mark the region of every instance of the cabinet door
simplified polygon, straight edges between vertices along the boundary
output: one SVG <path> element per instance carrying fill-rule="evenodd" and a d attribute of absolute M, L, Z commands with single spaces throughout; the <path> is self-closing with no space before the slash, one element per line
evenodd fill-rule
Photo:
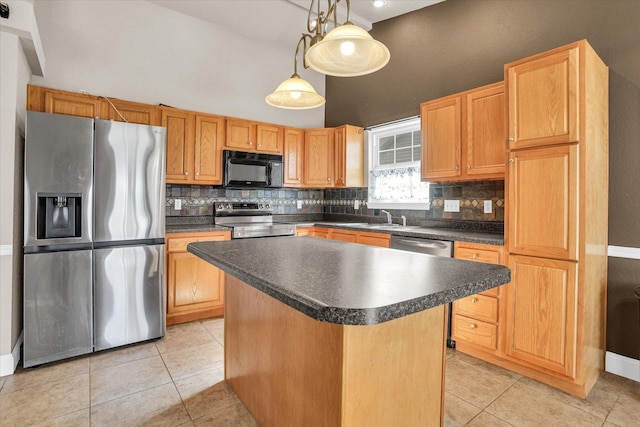
<path fill-rule="evenodd" d="M 173 314 L 207 309 L 223 305 L 224 301 L 223 293 L 224 273 L 219 269 L 189 252 L 177 252 L 168 254 L 168 278 L 167 282 L 168 294 L 168 314 Z"/>
<path fill-rule="evenodd" d="M 390 248 L 390 235 L 382 233 L 358 233 L 356 240 L 356 243 L 364 244 L 366 245 L 383 247 Z"/>
<path fill-rule="evenodd" d="M 346 131 L 346 127 L 341 127 L 334 130 L 334 148 L 335 152 L 334 157 L 334 187 L 346 187 Z"/>
<path fill-rule="evenodd" d="M 337 240 L 339 241 L 355 243 L 357 238 L 356 233 L 356 232 L 349 231 L 343 230 L 331 230 L 329 239 L 333 240 Z"/>
<path fill-rule="evenodd" d="M 333 184 L 333 152 L 334 138 L 332 129 L 314 129 L 305 131 L 304 160 L 305 167 L 304 170 L 304 182 L 306 186 L 325 187 L 331 187 Z"/>
<path fill-rule="evenodd" d="M 578 289 L 576 279 L 577 263 L 572 262 L 520 256 L 510 256 L 510 266 L 513 278 L 508 292 L 506 353 L 509 357 L 571 377 L 575 377 L 577 296 Z"/>
<path fill-rule="evenodd" d="M 194 145 L 193 136 L 193 114 L 177 110 L 168 110 L 162 109 L 162 126 L 167 127 L 166 183 L 183 183 L 191 181 L 193 172 L 193 149 Z"/>
<path fill-rule="evenodd" d="M 284 160 L 285 164 L 284 173 L 284 185 L 290 187 L 298 187 L 302 185 L 303 177 L 303 160 L 304 138 L 304 133 L 302 129 L 285 128 L 284 151 Z"/>
<path fill-rule="evenodd" d="M 256 151 L 279 154 L 283 154 L 283 128 L 279 126 L 260 124 L 256 124 L 255 127 L 257 147 Z"/>
<path fill-rule="evenodd" d="M 421 104 L 421 123 L 423 139 L 421 167 L 422 180 L 435 180 L 443 178 L 460 176 L 461 142 L 461 100 L 459 96 L 438 101 Z"/>
<path fill-rule="evenodd" d="M 90 118 L 94 118 L 100 116 L 100 102 L 95 98 L 88 95 L 81 94 L 63 93 L 55 91 L 45 91 L 45 108 L 44 112 L 48 113 L 61 114 Z"/>
<path fill-rule="evenodd" d="M 103 98 L 101 101 L 102 117 L 106 120 L 110 120 L 140 124 L 161 126 L 161 115 L 158 107 L 152 105 L 114 99 L 109 99 Z"/>
<path fill-rule="evenodd" d="M 467 174 L 474 177 L 496 175 L 503 177 L 505 173 L 506 151 L 504 85 L 500 84 L 486 89 L 470 92 L 466 97 L 466 121 L 466 164 Z"/>
<path fill-rule="evenodd" d="M 509 145 L 511 149 L 553 144 L 576 142 L 579 137 L 578 109 L 579 95 L 578 91 L 579 79 L 579 47 L 543 56 L 533 60 L 513 65 L 505 64 L 505 76 L 507 84 L 509 109 Z"/>
<path fill-rule="evenodd" d="M 558 259 L 577 260 L 577 237 L 576 229 L 578 221 L 578 145 L 566 145 L 562 146 L 515 151 L 511 153 L 508 186 L 509 202 L 509 252 L 514 254 L 538 256 Z"/>
<path fill-rule="evenodd" d="M 255 151 L 255 125 L 250 121 L 235 119 L 226 119 L 226 132 L 225 147 L 232 150 L 251 151 Z"/>
<path fill-rule="evenodd" d="M 224 135 L 224 117 L 205 115 L 195 115 L 194 170 L 194 180 L 200 184 L 222 184 L 222 147 Z"/>

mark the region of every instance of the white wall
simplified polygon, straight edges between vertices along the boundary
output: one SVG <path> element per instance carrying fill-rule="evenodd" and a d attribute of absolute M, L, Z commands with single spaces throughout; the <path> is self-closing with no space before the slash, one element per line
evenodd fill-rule
<path fill-rule="evenodd" d="M 2 209 L 0 209 L 0 376 L 12 374 L 19 360 L 20 341 L 22 326 L 21 310 L 22 300 L 22 199 L 21 195 L 23 170 L 21 161 L 23 150 L 25 98 L 24 88 L 29 81 L 31 74 L 19 37 L 3 30 L 0 34 L 0 111 L 0 197 Z"/>
<path fill-rule="evenodd" d="M 160 103 L 180 108 L 299 127 L 324 127 L 324 108 L 297 111 L 274 108 L 265 103 L 264 98 L 293 73 L 293 57 L 296 46 L 286 48 L 249 39 L 233 34 L 221 27 L 144 1 L 55 1 L 35 0 L 35 11 L 47 61 L 47 72 L 44 78 L 33 78 L 33 84 L 72 91 L 82 90 L 94 94 L 153 104 Z M 323 75 L 307 70 L 303 76 L 324 96 L 325 80 Z"/>

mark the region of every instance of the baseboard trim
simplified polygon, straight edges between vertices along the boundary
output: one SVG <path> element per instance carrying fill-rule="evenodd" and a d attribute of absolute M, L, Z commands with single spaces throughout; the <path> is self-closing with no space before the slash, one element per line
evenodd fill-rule
<path fill-rule="evenodd" d="M 14 373 L 20 360 L 20 352 L 21 346 L 23 342 L 23 337 L 24 331 L 22 331 L 15 345 L 11 354 L 1 355 L 0 358 L 0 377 L 10 375 Z"/>
<path fill-rule="evenodd" d="M 606 352 L 605 367 L 606 371 L 632 380 L 640 382 L 640 360 L 635 359 L 610 352 Z"/>

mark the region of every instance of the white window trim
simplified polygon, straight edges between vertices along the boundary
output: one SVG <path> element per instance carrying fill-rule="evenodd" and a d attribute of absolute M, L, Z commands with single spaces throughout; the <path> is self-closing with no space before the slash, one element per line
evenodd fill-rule
<path fill-rule="evenodd" d="M 408 119 L 399 121 L 388 125 L 384 125 L 384 130 L 377 131 L 369 129 L 365 130 L 366 146 L 366 156 L 367 160 L 365 178 L 365 184 L 369 190 L 369 177 L 372 166 L 377 165 L 377 159 L 374 157 L 377 152 L 375 145 L 379 139 L 384 137 L 398 134 L 403 129 L 413 127 L 420 124 L 420 117 L 416 116 Z M 423 210 L 430 210 L 430 201 L 424 203 L 389 201 L 380 200 L 376 201 L 372 201 L 369 197 L 367 203 L 368 208 L 377 209 Z M 394 166 L 385 166 L 379 166 L 379 169 L 392 168 Z"/>

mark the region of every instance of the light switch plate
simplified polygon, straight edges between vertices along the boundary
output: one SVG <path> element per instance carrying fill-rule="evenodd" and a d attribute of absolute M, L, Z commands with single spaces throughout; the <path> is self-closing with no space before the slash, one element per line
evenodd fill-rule
<path fill-rule="evenodd" d="M 354 202 L 354 206 L 353 206 L 355 210 L 359 209 L 360 205 L 360 201 L 359 200 L 355 200 Z"/>
<path fill-rule="evenodd" d="M 297 209 L 302 209 L 303 205 L 303 201 L 301 200 L 297 200 Z"/>
<path fill-rule="evenodd" d="M 485 200 L 484 203 L 484 212 L 485 214 L 490 213 L 492 213 L 492 201 L 490 200 Z"/>
<path fill-rule="evenodd" d="M 182 206 L 182 200 L 180 199 L 175 199 L 174 204 L 174 209 L 177 210 L 181 210 Z"/>
<path fill-rule="evenodd" d="M 458 200 L 445 200 L 444 203 L 444 211 L 447 212 L 460 212 L 460 201 Z"/>

